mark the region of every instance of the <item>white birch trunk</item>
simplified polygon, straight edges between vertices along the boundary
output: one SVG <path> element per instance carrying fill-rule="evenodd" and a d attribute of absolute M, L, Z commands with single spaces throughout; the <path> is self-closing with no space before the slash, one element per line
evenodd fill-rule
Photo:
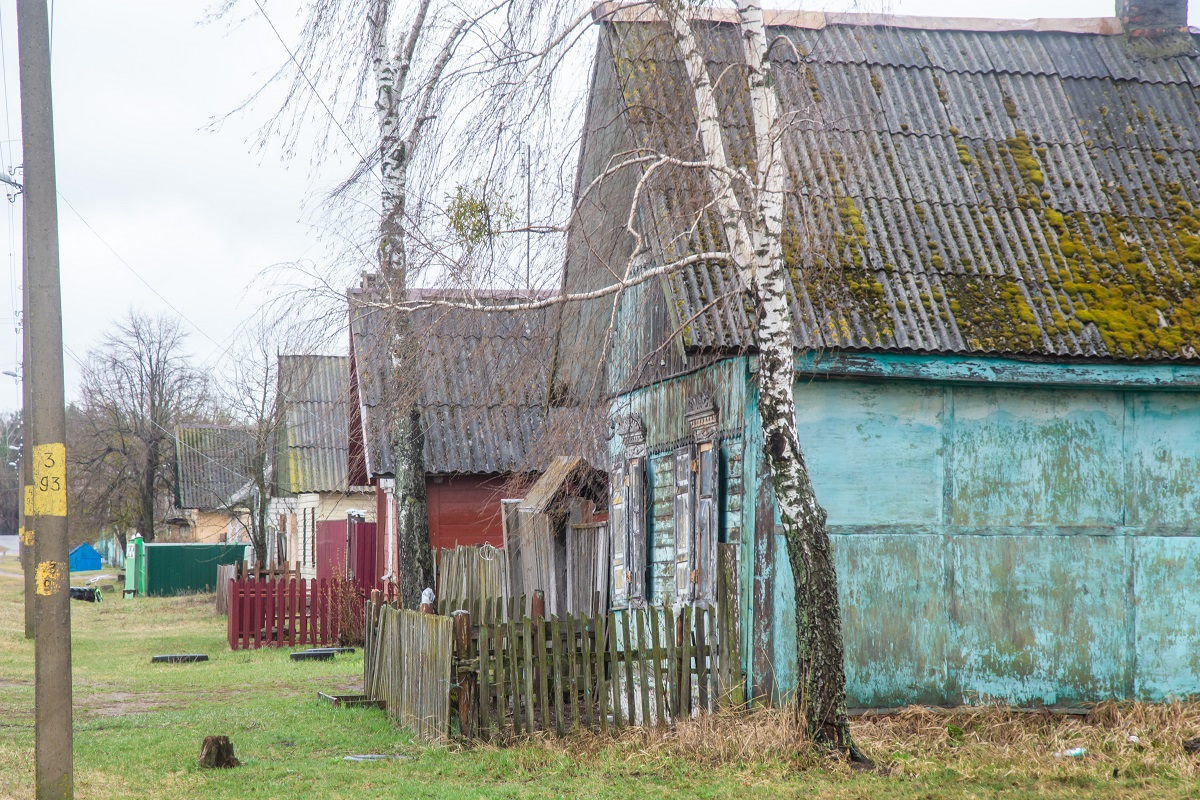
<path fill-rule="evenodd" d="M 765 450 L 794 576 L 800 685 L 799 707 L 811 738 L 843 747 L 855 761 L 864 759 L 851 740 L 846 713 L 844 659 L 837 584 L 823 510 L 816 499 L 797 437 L 793 393 L 794 370 L 793 322 L 789 300 L 788 274 L 782 257 L 781 234 L 784 210 L 784 171 L 779 114 L 767 52 L 768 46 L 762 8 L 753 0 L 741 0 L 738 12 L 755 136 L 756 172 L 747 193 L 754 207 L 746 210 L 733 188 L 726 144 L 711 81 L 685 10 L 669 2 L 660 3 L 679 47 L 696 101 L 699 144 L 709 167 L 709 183 L 737 272 L 754 301 L 756 312 L 754 340 L 758 353 L 759 412 L 763 428 Z"/>
<path fill-rule="evenodd" d="M 381 212 L 379 249 L 380 271 L 388 288 L 392 305 L 403 304 L 407 293 L 407 265 L 405 243 L 408 168 L 426 122 L 433 93 L 463 29 L 461 23 L 447 39 L 420 94 L 414 118 L 406 136 L 401 131 L 401 104 L 411 75 L 415 50 L 423 31 L 431 0 L 421 0 L 404 42 L 393 55 L 388 35 L 390 0 L 377 0 L 372 17 L 372 62 L 376 85 L 376 108 L 380 140 Z M 398 593 L 405 607 L 418 608 L 422 590 L 435 584 L 433 555 L 429 538 L 423 450 L 424 439 L 418 402 L 419 380 L 412 379 L 416 372 L 416 351 L 409 312 L 397 310 L 390 315 L 391 396 L 386 404 L 388 436 L 395 474 L 395 507 Z"/>

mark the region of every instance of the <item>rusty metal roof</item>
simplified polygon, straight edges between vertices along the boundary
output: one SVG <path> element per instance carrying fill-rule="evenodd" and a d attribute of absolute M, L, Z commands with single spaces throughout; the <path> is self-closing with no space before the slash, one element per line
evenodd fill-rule
<path fill-rule="evenodd" d="M 230 506 L 250 481 L 254 441 L 253 433 L 246 428 L 210 425 L 193 425 L 175 427 L 176 475 L 176 506 L 185 509 L 216 510 Z"/>
<path fill-rule="evenodd" d="M 412 312 L 412 336 L 418 344 L 417 374 L 403 379 L 389 375 L 387 315 L 401 313 L 371 302 L 374 290 L 371 286 L 350 290 L 352 345 L 363 417 L 363 430 L 369 475 L 391 474 L 394 470 L 388 439 L 388 414 L 405 404 L 403 398 L 418 396 L 424 435 L 425 468 L 428 474 L 485 474 L 527 469 L 530 447 L 545 419 L 546 383 L 551 340 L 547 312 L 490 312 L 431 306 Z M 502 301 L 510 298 L 508 293 L 487 293 L 483 300 Z"/>
<path fill-rule="evenodd" d="M 926 30 L 887 26 L 829 24 L 819 30 L 781 26 L 769 31 L 782 110 L 789 122 L 783 139 L 789 179 L 784 235 L 798 347 L 1129 360 L 1200 359 L 1200 50 L 1189 34 L 1155 44 L 1109 35 L 1056 32 Z M 645 22 L 607 24 L 600 48 L 616 69 L 633 145 L 685 156 L 695 156 L 694 108 L 670 39 L 659 24 Z M 750 348 L 752 311 L 732 274 L 711 265 L 681 273 L 666 283 L 688 349 L 719 351 Z M 712 245 L 721 235 L 712 221 L 690 225 L 704 192 L 677 171 L 663 170 L 649 193 L 642 219 L 653 219 L 655 258 Z M 741 60 L 741 44 L 732 25 L 698 25 L 711 74 L 724 76 L 716 88 L 734 163 L 746 163 L 749 138 L 746 90 L 725 68 Z"/>
<path fill-rule="evenodd" d="M 348 447 L 349 425 L 347 413 L 349 390 L 349 359 L 345 356 L 307 355 L 281 355 L 279 359 L 278 384 L 281 419 L 276 454 L 275 480 L 279 490 L 288 493 L 339 491 L 348 491 Z"/>

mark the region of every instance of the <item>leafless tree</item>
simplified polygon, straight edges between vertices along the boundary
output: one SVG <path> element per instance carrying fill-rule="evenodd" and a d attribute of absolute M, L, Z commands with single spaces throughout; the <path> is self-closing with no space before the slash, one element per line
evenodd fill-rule
<path fill-rule="evenodd" d="M 394 4 L 386 0 L 312 2 L 300 66 L 325 69 L 339 57 L 332 48 L 350 38 L 330 26 L 331 7 L 358 19 L 361 46 L 355 55 L 360 89 L 374 76 L 381 214 L 377 240 L 379 270 L 392 291 L 382 302 L 395 311 L 393 370 L 402 375 L 412 362 L 400 344 L 409 328 L 408 311 L 435 303 L 462 308 L 489 307 L 470 298 L 471 292 L 511 278 L 515 251 L 534 235 L 551 244 L 540 275 L 551 277 L 554 252 L 563 253 L 566 232 L 595 210 L 606 184 L 630 180 L 632 200 L 625 209 L 605 209 L 625 222 L 620 234 L 632 241 L 627 258 L 614 260 L 598 255 L 609 275 L 596 285 L 490 309 L 513 311 L 583 303 L 608 304 L 607 329 L 596 332 L 611 341 L 623 297 L 635 287 L 698 268 L 727 270 L 738 295 L 752 309 L 751 344 L 758 361 L 758 404 L 768 465 L 795 578 L 801 712 L 812 739 L 831 742 L 856 759 L 863 758 L 851 739 L 846 713 L 844 660 L 837 585 L 824 511 L 816 500 L 796 431 L 793 395 L 794 327 L 788 296 L 792 270 L 819 284 L 818 263 L 805 257 L 818 247 L 794 248 L 790 263 L 782 246 L 788 177 L 780 142 L 794 120 L 779 111 L 773 47 L 757 0 L 741 0 L 724 15 L 742 42 L 741 60 L 715 75 L 706 57 L 702 32 L 713 20 L 713 4 L 657 0 L 591 8 L 550 0 L 505 0 L 479 10 L 466 24 L 450 25 L 442 46 L 418 50 L 432 0 L 419 3 L 406 34 L 397 41 L 385 36 Z M 573 137 L 563 137 L 563 97 L 578 80 L 568 77 L 593 20 L 638 10 L 650 13 L 683 68 L 683 79 L 666 90 L 679 96 L 681 119 L 692 127 L 684 147 L 673 149 L 640 143 L 621 154 L 587 186 L 576 186 L 572 204 L 554 204 L 570 180 Z M 438 149 L 424 164 L 456 165 L 459 185 L 485 187 L 474 207 L 486 220 L 505 199 L 504 191 L 488 195 L 486 187 L 513 185 L 521 146 L 536 140 L 541 159 L 557 165 L 559 193 L 544 190 L 538 223 L 528 211 L 524 226 L 482 226 L 503 245 L 486 270 L 464 265 L 448 231 L 465 229 L 452 212 L 444 221 L 415 209 L 407 173 L 432 117 L 427 101 L 440 91 L 443 107 L 454 108 L 457 123 L 443 123 Z M 420 474 L 419 417 L 413 408 L 399 406 L 391 427 L 399 463 L 408 468 L 403 486 L 412 537 L 424 515 Z M 668 177 L 683 191 L 685 216 L 656 248 L 647 226 L 654 186 Z M 411 295 L 406 245 L 444 268 L 433 277 L 464 291 L 460 296 Z M 736 81 L 747 100 L 749 142 L 732 142 L 722 121 L 717 86 Z M 601 403 L 606 391 L 594 386 L 574 399 Z M 406 108 L 412 111 L 407 136 L 397 123 Z M 424 63 L 424 80 L 413 78 L 417 64 Z M 364 158 L 359 178 L 376 162 Z M 293 101 L 305 88 L 296 78 Z"/>
<path fill-rule="evenodd" d="M 81 399 L 75 416 L 75 444 L 70 473 L 79 486 L 78 498 L 89 504 L 84 513 L 115 527 L 123 547 L 127 529 L 134 528 L 148 541 L 154 540 L 160 519 L 173 500 L 175 479 L 173 438 L 175 425 L 202 420 L 210 409 L 207 379 L 191 365 L 184 348 L 185 335 L 178 320 L 167 316 L 151 317 L 131 310 L 102 340 L 100 346 L 89 354 L 83 369 Z"/>
<path fill-rule="evenodd" d="M 238 465 L 247 481 L 221 500 L 224 507 L 244 530 L 254 548 L 258 564 L 269 563 L 267 550 L 274 527 L 270 515 L 276 442 L 281 418 L 278 405 L 278 358 L 282 327 L 266 316 L 259 316 L 240 337 L 230 362 L 232 366 L 229 377 L 214 389 L 222 413 L 231 424 L 247 431 L 247 452 L 240 454 Z"/>

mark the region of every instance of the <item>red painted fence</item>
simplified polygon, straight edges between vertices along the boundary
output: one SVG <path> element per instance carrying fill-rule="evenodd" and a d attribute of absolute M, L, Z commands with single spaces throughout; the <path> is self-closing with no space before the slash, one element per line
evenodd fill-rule
<path fill-rule="evenodd" d="M 232 650 L 268 647 L 317 645 L 328 646 L 336 644 L 338 636 L 338 620 L 333 605 L 329 583 L 325 580 L 306 580 L 293 578 L 257 579 L 234 578 L 230 582 L 228 625 L 228 642 Z"/>

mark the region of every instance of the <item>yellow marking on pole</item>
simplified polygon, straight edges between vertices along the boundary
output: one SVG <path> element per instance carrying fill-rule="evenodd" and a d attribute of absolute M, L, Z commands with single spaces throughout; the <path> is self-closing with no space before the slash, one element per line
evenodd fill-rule
<path fill-rule="evenodd" d="M 65 455 L 65 447 L 63 443 L 50 443 L 35 446 L 33 453 L 33 471 L 34 507 L 35 515 L 43 516 L 66 517 L 67 510 Z"/>
<path fill-rule="evenodd" d="M 34 537 L 34 529 L 22 527 L 19 528 L 19 538 L 22 545 L 26 547 L 30 547 L 33 545 Z"/>
<path fill-rule="evenodd" d="M 31 517 L 34 513 L 34 502 L 33 485 L 26 485 L 24 488 L 24 513 L 26 517 Z"/>
<path fill-rule="evenodd" d="M 35 578 L 36 594 L 43 596 L 51 596 L 62 589 L 64 576 L 67 574 L 66 565 L 60 562 L 46 561 L 38 564 L 36 569 Z"/>

